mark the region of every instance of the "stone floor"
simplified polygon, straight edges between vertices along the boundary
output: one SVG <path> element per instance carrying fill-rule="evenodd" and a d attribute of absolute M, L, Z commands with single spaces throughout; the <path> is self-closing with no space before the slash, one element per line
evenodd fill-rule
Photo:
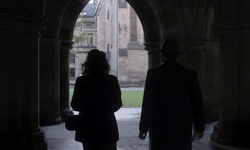
<path fill-rule="evenodd" d="M 140 108 L 122 108 L 116 113 L 116 117 L 118 122 L 119 129 L 120 139 L 117 144 L 118 146 L 118 150 L 148 150 L 148 137 L 147 139 L 143 141 L 138 138 L 138 132 L 139 132 L 138 128 L 140 113 Z M 83 150 L 81 143 L 75 141 L 74 138 L 74 131 L 67 131 L 64 126 L 65 125 L 63 122 L 62 124 L 42 127 L 45 133 L 48 144 L 48 150 Z M 240 149 L 229 147 L 224 147 L 217 145 L 211 144 L 210 139 L 210 135 L 212 132 L 215 122 L 207 124 L 206 125 L 206 129 L 204 138 L 198 141 L 196 140 L 192 143 L 193 147 L 193 150 L 247 150 L 245 149 Z"/>

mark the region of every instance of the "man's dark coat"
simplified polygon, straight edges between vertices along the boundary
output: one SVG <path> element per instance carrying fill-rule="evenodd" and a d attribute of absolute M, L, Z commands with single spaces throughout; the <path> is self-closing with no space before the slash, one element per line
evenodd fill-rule
<path fill-rule="evenodd" d="M 121 93 L 117 77 L 110 75 L 101 74 L 99 75 L 84 75 L 77 78 L 72 99 L 71 105 L 74 110 L 79 111 L 79 115 L 81 116 L 82 124 L 82 128 L 76 131 L 76 135 L 75 137 L 76 141 L 83 142 L 94 145 L 103 144 L 107 144 L 117 142 L 119 138 L 118 129 L 116 119 L 114 114 L 122 105 L 121 97 Z"/>
<path fill-rule="evenodd" d="M 179 64 L 175 60 L 169 61 L 159 67 L 148 70 L 145 87 L 142 109 L 140 125 L 140 131 L 145 132 L 150 131 L 151 150 L 161 150 L 165 149 L 182 150 L 191 150 L 191 135 L 192 121 L 194 120 L 195 131 L 201 132 L 204 131 L 205 127 L 203 115 L 203 109 L 202 96 L 200 88 L 198 82 L 198 76 L 196 72 L 192 70 L 186 69 Z"/>

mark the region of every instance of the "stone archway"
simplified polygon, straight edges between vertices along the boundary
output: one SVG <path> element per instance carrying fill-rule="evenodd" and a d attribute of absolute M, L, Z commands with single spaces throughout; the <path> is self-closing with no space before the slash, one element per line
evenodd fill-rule
<path fill-rule="evenodd" d="M 213 10 L 211 7 L 211 1 L 205 3 L 204 1 L 191 4 L 184 1 L 180 2 L 162 1 L 151 2 L 145 1 L 133 1 L 128 0 L 129 4 L 133 7 L 140 19 L 145 33 L 145 45 L 149 55 L 149 67 L 153 67 L 160 64 L 159 50 L 160 42 L 165 38 L 173 38 L 178 40 L 186 52 L 186 56 L 179 61 L 188 67 L 190 67 L 198 71 L 200 75 L 200 80 L 205 93 L 206 109 L 207 118 L 211 117 L 207 120 L 214 120 L 218 118 L 218 108 L 214 108 L 213 106 L 218 104 L 219 96 L 217 83 L 219 79 L 219 71 L 218 64 L 219 60 L 218 56 L 219 54 L 218 43 L 215 38 L 208 35 L 213 35 L 213 31 L 211 29 L 211 25 L 213 18 Z M 53 48 L 51 47 L 55 52 L 53 57 L 57 60 L 52 69 L 53 75 L 58 75 L 58 78 L 50 79 L 45 78 L 49 83 L 54 82 L 53 87 L 51 89 L 56 92 L 58 97 L 52 97 L 54 108 L 48 116 L 54 116 L 53 123 L 59 123 L 58 118 L 63 120 L 71 111 L 68 105 L 69 96 L 68 91 L 68 55 L 72 45 L 72 37 L 74 24 L 80 12 L 88 1 L 82 1 L 72 1 L 63 3 L 58 12 L 54 14 L 51 7 L 50 17 L 53 23 L 51 27 L 49 26 L 47 31 L 42 36 L 50 39 L 57 39 L 52 42 Z M 211 67 L 211 70 L 202 69 L 206 67 Z M 50 106 L 51 101 L 47 102 Z M 195 27 L 199 27 L 197 31 Z M 47 96 L 47 101 L 50 101 Z M 52 6 L 56 4 L 51 3 Z M 57 83 L 61 84 L 59 87 Z M 206 86 L 210 83 L 209 87 Z"/>
<path fill-rule="evenodd" d="M 231 137 L 224 137 L 224 131 L 220 132 L 218 125 L 215 129 L 215 133 L 212 137 L 213 141 L 220 143 L 226 138 L 225 144 L 230 144 L 232 139 L 234 142 L 234 133 L 245 135 L 244 138 L 249 139 L 246 134 L 242 134 L 241 130 L 232 130 L 242 126 L 248 134 L 250 129 L 245 126 L 249 123 L 247 118 L 249 113 L 245 107 L 248 103 L 246 100 L 248 95 L 246 91 L 248 84 L 243 81 L 248 81 L 245 75 L 250 71 L 245 67 L 248 63 L 247 59 L 248 53 L 245 49 L 249 47 L 247 43 L 248 35 L 243 32 L 248 33 L 249 26 L 247 16 L 248 12 L 246 7 L 250 5 L 247 1 L 232 1 L 228 2 L 223 0 L 219 1 L 191 1 L 187 0 L 173 1 L 160 0 L 156 1 L 127 0 L 136 12 L 140 19 L 145 33 L 145 46 L 149 53 L 149 67 L 157 66 L 160 62 L 159 55 L 159 42 L 164 38 L 173 38 L 179 40 L 181 47 L 186 51 L 187 56 L 181 59 L 181 63 L 198 71 L 200 76 L 201 85 L 204 90 L 204 95 L 208 105 L 212 104 L 206 109 L 208 116 L 211 115 L 211 120 L 218 119 L 218 109 L 213 109 L 213 106 L 218 106 L 218 99 L 228 102 L 231 105 L 224 104 L 222 109 L 223 111 L 221 123 L 229 126 Z M 52 18 L 53 25 L 57 25 L 52 30 L 48 27 L 47 33 L 52 33 L 59 30 L 60 34 L 54 37 L 62 43 L 67 44 L 66 49 L 70 49 L 73 26 L 76 17 L 80 11 L 84 6 L 86 2 L 81 0 L 62 3 L 57 15 L 52 13 L 48 15 Z M 214 35 L 212 23 L 216 24 L 215 28 L 217 33 L 222 41 L 220 48 L 218 40 Z M 220 85 L 219 86 L 221 69 L 223 70 L 222 78 L 222 90 Z M 235 110 L 238 112 L 236 116 L 230 113 L 231 110 Z M 223 94 L 228 100 L 224 97 L 220 98 L 220 89 Z M 231 74 L 230 79 L 224 72 Z M 234 66 L 230 70 L 227 65 Z M 57 2 L 51 2 L 51 7 Z M 234 87 L 236 87 L 236 91 L 230 90 Z M 221 60 L 224 65 L 219 66 Z M 234 82 L 228 81 L 235 78 Z M 218 136 L 221 132 L 222 139 Z M 230 53 L 226 50 L 231 49 Z M 240 49 L 242 53 L 237 50 Z"/>
<path fill-rule="evenodd" d="M 157 1 L 153 3 L 146 1 L 132 1 L 128 0 L 128 2 L 134 9 L 141 21 L 144 30 L 145 40 L 145 48 L 148 52 L 149 67 L 153 67 L 160 64 L 159 51 L 160 42 L 165 38 L 170 38 L 179 40 L 181 46 L 187 54 L 179 60 L 182 64 L 199 72 L 201 84 L 204 90 L 204 95 L 205 99 L 207 120 L 214 120 L 218 119 L 218 105 L 219 95 L 217 83 L 219 79 L 219 66 L 215 64 L 219 63 L 219 51 L 217 39 L 213 36 L 213 31 L 211 26 L 213 19 L 213 9 L 211 1 L 201 1 L 191 4 L 185 1 L 176 2 L 164 1 Z M 55 64 L 53 71 L 57 70 L 59 68 L 60 72 L 54 72 L 55 75 L 61 75 L 59 82 L 58 78 L 52 79 L 55 83 L 60 83 L 60 87 L 53 87 L 54 91 L 58 92 L 58 98 L 53 97 L 55 100 L 53 104 L 60 104 L 60 114 L 58 111 L 50 112 L 55 116 L 54 118 L 61 117 L 64 119 L 70 111 L 68 104 L 69 95 L 68 90 L 68 55 L 72 45 L 72 35 L 75 22 L 79 14 L 88 1 L 71 1 L 67 3 L 63 3 L 61 10 L 54 14 L 52 13 L 55 11 L 49 11 L 53 22 L 52 27 L 48 27 L 48 33 L 47 32 L 42 35 L 49 36 L 47 34 L 54 34 L 50 37 L 57 37 L 57 42 L 53 42 L 54 48 L 57 54 L 52 57 L 58 57 L 60 61 Z M 203 69 L 209 66 L 211 70 Z M 54 123 L 58 122 L 55 118 Z M 58 32 L 52 32 L 53 29 Z M 51 83 L 51 80 L 45 79 Z M 59 109 L 55 107 L 57 111 Z"/>
<path fill-rule="evenodd" d="M 215 126 L 214 134 L 212 136 L 212 141 L 219 144 L 243 146 L 249 148 L 250 122 L 249 120 L 250 112 L 248 108 L 250 96 L 248 90 L 250 87 L 249 75 L 250 73 L 248 65 L 250 64 L 249 45 L 249 35 L 250 28 L 249 19 L 250 9 L 249 11 L 250 2 L 241 0 L 180 0 L 176 1 L 164 0 L 127 0 L 137 13 L 142 23 L 145 34 L 145 46 L 149 53 L 149 68 L 159 64 L 159 42 L 164 38 L 173 38 L 178 40 L 188 55 L 180 60 L 184 65 L 198 70 L 200 76 L 200 80 L 205 93 L 205 99 L 209 102 L 215 103 L 219 98 L 222 102 L 221 106 L 220 120 L 219 124 Z M 34 139 L 44 145 L 43 137 L 42 133 L 39 129 L 39 118 L 44 116 L 45 124 L 53 124 L 61 122 L 61 114 L 71 113 L 66 104 L 67 94 L 62 91 L 68 87 L 59 87 L 67 82 L 61 75 L 67 75 L 63 63 L 67 61 L 67 54 L 72 44 L 71 40 L 74 22 L 79 13 L 88 1 L 86 0 L 55 0 L 51 1 L 39 0 L 32 2 L 22 0 L 18 4 L 16 0 L 1 0 L 0 3 L 0 19 L 1 23 L 0 27 L 2 52 L 3 56 L 1 60 L 2 68 L 2 72 L 0 82 L 1 91 L 3 96 L 0 100 L 2 104 L 2 108 L 1 118 L 4 122 L 0 127 L 2 135 L 7 140 L 3 142 L 2 147 L 13 148 L 9 141 L 16 140 L 16 137 L 28 140 L 22 141 L 14 141 L 18 144 L 21 143 L 28 144 L 29 140 Z M 220 48 L 217 39 L 213 35 L 213 29 L 220 39 Z M 41 110 L 39 113 L 39 104 L 40 103 Z M 212 113 L 208 108 L 207 113 Z M 211 23 L 215 23 L 212 28 Z M 47 29 L 42 29 L 44 25 Z M 65 72 L 60 74 L 60 70 Z M 24 89 L 29 89 L 26 93 Z"/>

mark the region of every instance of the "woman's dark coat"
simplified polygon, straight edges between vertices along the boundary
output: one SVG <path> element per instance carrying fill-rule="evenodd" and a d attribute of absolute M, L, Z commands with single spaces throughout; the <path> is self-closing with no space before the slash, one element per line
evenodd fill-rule
<path fill-rule="evenodd" d="M 72 99 L 71 103 L 72 109 L 78 111 L 81 118 L 82 123 L 81 124 L 82 128 L 76 131 L 75 141 L 84 142 L 97 145 L 100 144 L 105 144 L 117 142 L 119 139 L 118 129 L 116 119 L 114 113 L 122 106 L 121 97 L 121 93 L 118 81 L 116 76 L 111 75 L 100 74 L 98 75 L 84 75 L 77 78 Z"/>
<path fill-rule="evenodd" d="M 178 148 L 182 150 L 186 150 L 190 148 L 191 144 L 191 126 L 192 120 L 194 120 L 195 130 L 199 132 L 204 131 L 205 127 L 203 115 L 203 109 L 202 96 L 200 88 L 198 82 L 198 76 L 196 72 L 192 70 L 186 69 L 180 65 L 175 61 L 170 61 L 158 67 L 148 70 L 144 94 L 140 125 L 140 131 L 145 132 L 150 131 L 152 137 L 151 150 L 157 150 L 171 148 L 171 144 L 178 146 L 186 145 L 187 143 L 187 148 L 181 147 Z M 160 146 L 162 142 L 166 143 L 162 145 L 166 148 L 158 147 L 156 145 Z"/>

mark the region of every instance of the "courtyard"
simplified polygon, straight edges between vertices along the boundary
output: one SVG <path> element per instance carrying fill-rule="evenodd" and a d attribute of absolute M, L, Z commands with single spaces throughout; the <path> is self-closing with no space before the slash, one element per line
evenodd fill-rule
<path fill-rule="evenodd" d="M 140 113 L 141 109 L 140 107 L 135 107 L 137 108 L 122 108 L 115 114 L 118 122 L 118 125 L 119 129 L 120 139 L 117 144 L 118 148 L 118 150 L 148 150 L 148 143 L 149 141 L 147 137 L 145 141 L 143 141 L 138 138 L 139 126 Z M 48 150 L 81 150 L 83 149 L 81 143 L 75 141 L 74 138 L 74 134 L 76 134 L 72 131 L 67 131 L 64 126 L 66 125 L 63 122 L 62 124 L 42 127 L 42 128 L 45 132 L 46 138 L 49 146 Z M 213 126 L 217 122 L 207 123 L 206 126 L 205 134 L 204 138 L 198 141 L 196 140 L 192 143 L 193 147 L 193 150 L 219 150 L 219 149 L 215 149 L 210 143 L 210 136 L 213 130 Z M 236 149 L 225 147 L 220 150 L 239 150 L 241 149 Z"/>

